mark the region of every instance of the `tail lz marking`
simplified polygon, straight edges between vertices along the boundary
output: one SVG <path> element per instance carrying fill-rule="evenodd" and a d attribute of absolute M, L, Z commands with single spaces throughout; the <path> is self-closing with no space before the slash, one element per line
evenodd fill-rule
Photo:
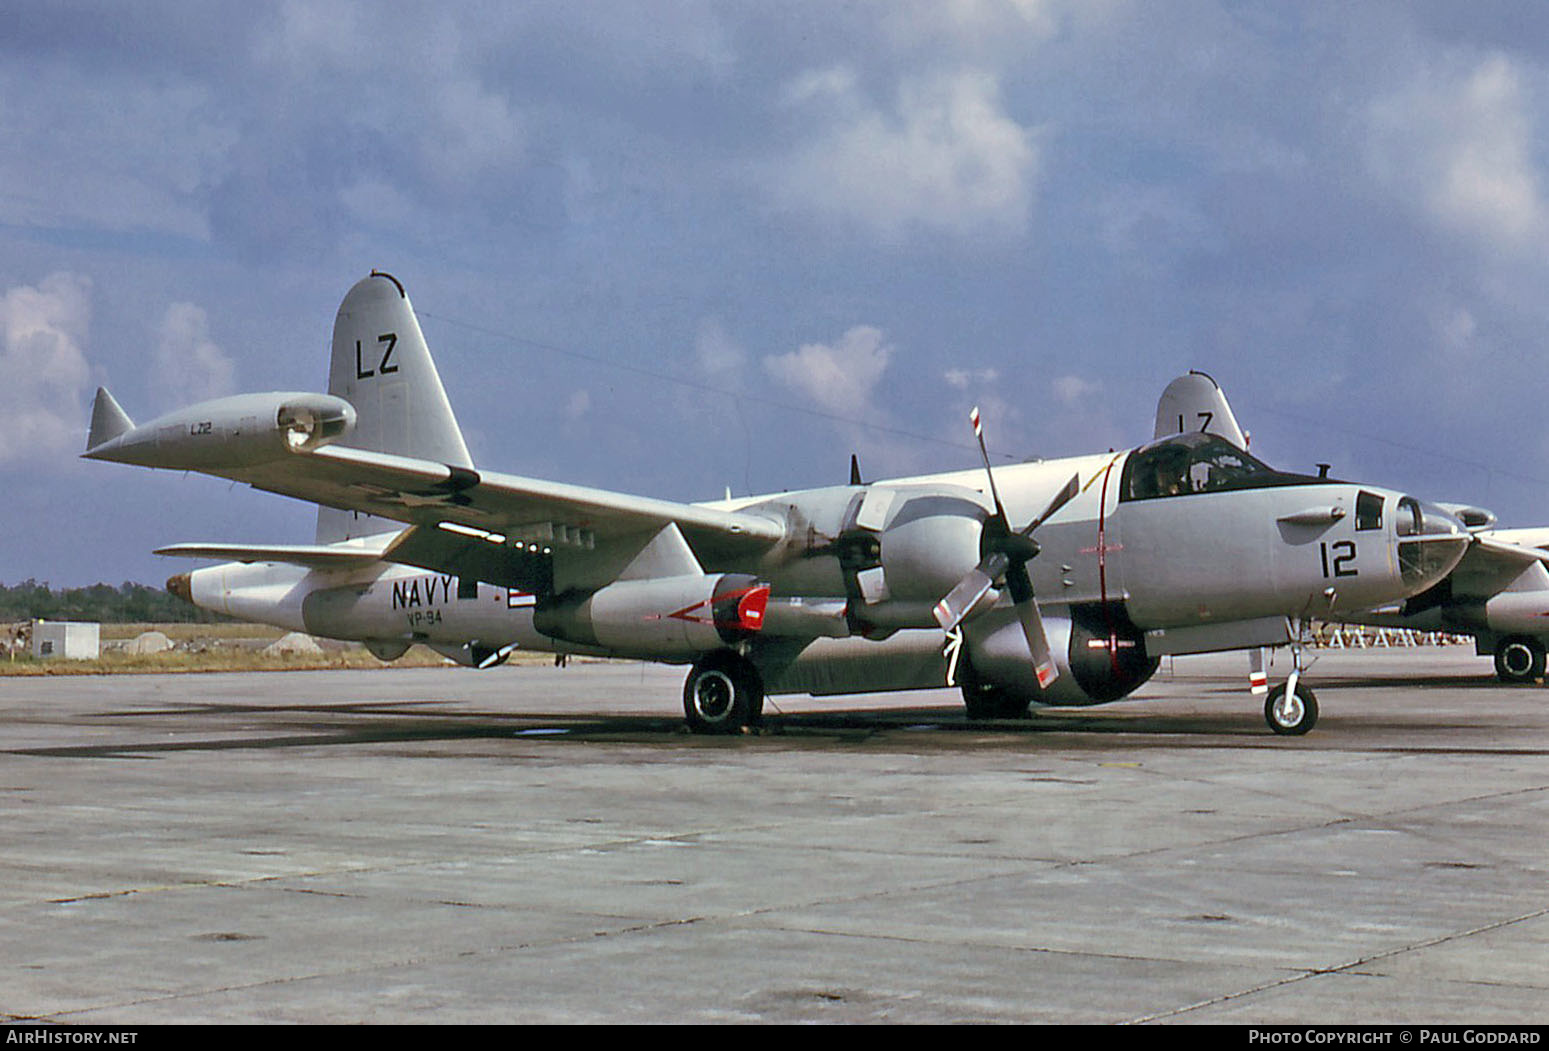
<path fill-rule="evenodd" d="M 329 362 L 328 393 L 351 402 L 358 416 L 356 427 L 346 446 L 466 468 L 474 466 L 422 331 L 407 295 L 395 279 L 378 271 L 356 283 L 342 301 L 334 322 Z M 400 531 L 403 523 L 365 513 L 363 508 L 348 512 L 320 505 L 316 535 L 319 544 Z"/>
<path fill-rule="evenodd" d="M 397 363 L 390 364 L 391 358 L 397 343 L 398 338 L 396 333 L 387 333 L 378 337 L 378 344 L 385 344 L 379 363 L 374 370 L 364 368 L 362 358 L 362 340 L 355 340 L 355 357 L 356 379 L 361 380 L 378 375 L 386 375 L 398 373 Z"/>

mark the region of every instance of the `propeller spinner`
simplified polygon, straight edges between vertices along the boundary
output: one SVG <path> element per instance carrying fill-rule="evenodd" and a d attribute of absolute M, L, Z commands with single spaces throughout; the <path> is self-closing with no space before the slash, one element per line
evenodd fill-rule
<path fill-rule="evenodd" d="M 935 619 L 949 633 L 979 609 L 997 581 L 1003 580 L 1018 615 L 1041 688 L 1047 689 L 1059 675 L 1047 638 L 1026 565 L 1040 550 L 1031 533 L 1079 493 L 1079 475 L 1073 476 L 1040 514 L 1019 531 L 1013 531 L 998 493 L 984 438 L 978 407 L 974 408 L 970 417 L 983 460 L 995 511 L 985 523 L 980 543 L 981 560 L 934 608 Z"/>

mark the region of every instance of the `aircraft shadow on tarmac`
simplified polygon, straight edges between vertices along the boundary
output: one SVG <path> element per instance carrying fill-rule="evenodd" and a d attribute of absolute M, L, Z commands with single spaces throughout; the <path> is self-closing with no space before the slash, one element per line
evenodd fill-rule
<path fill-rule="evenodd" d="M 1095 708 L 1053 708 L 1037 710 L 1026 718 L 970 721 L 956 704 L 879 708 L 829 707 L 828 702 L 803 699 L 787 712 L 772 703 L 759 726 L 739 735 L 690 735 L 676 714 L 606 714 L 548 711 L 448 710 L 439 699 L 279 705 L 193 704 L 127 711 L 106 711 L 84 717 L 96 725 L 142 726 L 146 720 L 177 720 L 187 741 L 125 733 L 125 740 L 76 746 L 8 749 L 9 754 L 85 758 L 146 758 L 180 752 L 426 743 L 466 740 L 575 742 L 629 740 L 703 748 L 733 746 L 747 740 L 821 744 L 866 742 L 915 749 L 931 740 L 933 748 L 1033 741 L 1043 735 L 1065 735 L 1062 744 L 1127 735 L 1174 747 L 1282 747 L 1350 732 L 1331 727 L 1308 738 L 1278 738 L 1265 730 L 1257 708 L 1241 685 L 1203 682 L 1190 698 L 1141 698 Z M 1361 729 L 1408 732 L 1430 739 L 1471 724 L 1385 710 L 1364 725 L 1360 694 L 1364 688 L 1505 690 L 1489 676 L 1440 675 L 1401 680 L 1354 677 L 1323 680 L 1318 687 L 1347 698 L 1330 714 Z M 1210 708 L 1178 711 L 1179 704 L 1195 706 L 1204 701 Z M 241 730 L 223 737 L 228 722 L 240 724 Z"/>

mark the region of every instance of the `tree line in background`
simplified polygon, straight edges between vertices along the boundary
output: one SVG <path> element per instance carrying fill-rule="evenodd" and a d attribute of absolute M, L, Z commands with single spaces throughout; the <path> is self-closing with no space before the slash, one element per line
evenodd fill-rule
<path fill-rule="evenodd" d="M 160 589 L 126 581 L 117 587 L 101 583 L 86 587 L 53 590 L 48 584 L 29 579 L 17 585 L 0 585 L 0 622 L 14 622 L 35 619 L 102 622 L 106 623 L 143 622 L 182 622 L 211 623 L 227 621 L 227 617 L 200 609 Z"/>

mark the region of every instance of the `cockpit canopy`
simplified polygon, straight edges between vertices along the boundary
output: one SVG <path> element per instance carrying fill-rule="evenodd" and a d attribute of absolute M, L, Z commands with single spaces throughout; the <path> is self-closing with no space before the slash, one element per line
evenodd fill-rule
<path fill-rule="evenodd" d="M 1177 496 L 1248 489 L 1324 483 L 1331 480 L 1275 470 L 1220 437 L 1205 433 L 1195 432 L 1173 435 L 1135 450 L 1127 459 L 1121 478 L 1120 501 L 1135 501 Z"/>

